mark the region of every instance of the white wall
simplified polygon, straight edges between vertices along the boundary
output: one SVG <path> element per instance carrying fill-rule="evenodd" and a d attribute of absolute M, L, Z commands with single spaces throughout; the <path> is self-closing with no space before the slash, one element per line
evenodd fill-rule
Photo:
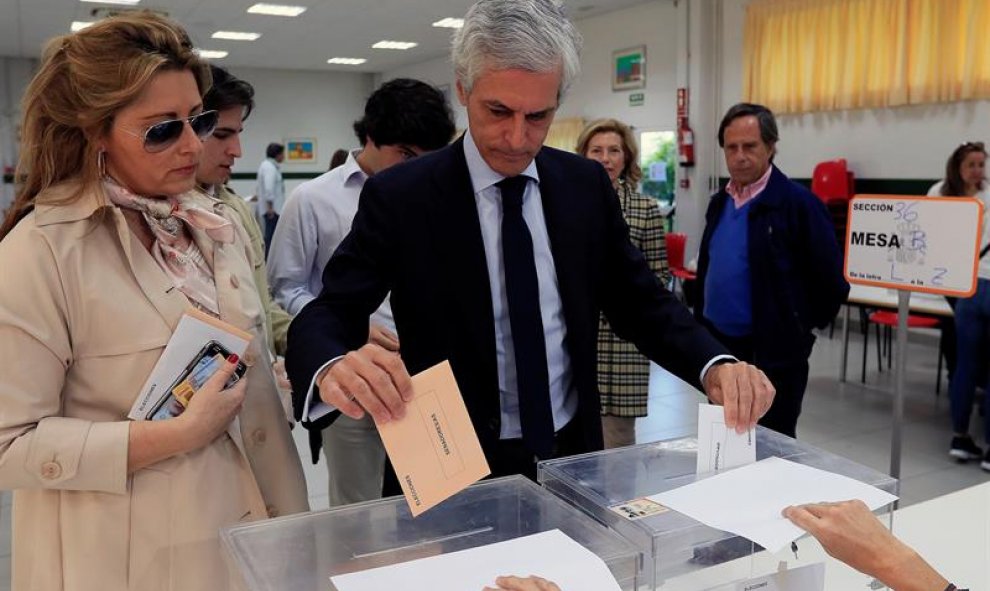
<path fill-rule="evenodd" d="M 563 103 L 556 117 L 582 117 L 589 120 L 604 117 L 616 117 L 642 130 L 673 130 L 676 118 L 676 88 L 678 24 L 676 8 L 671 0 L 656 0 L 641 5 L 575 22 L 585 39 L 582 57 L 582 74 Z M 645 89 L 616 92 L 611 91 L 610 70 L 612 52 L 638 45 L 647 45 L 647 84 Z M 447 56 L 425 62 L 384 72 L 379 79 L 385 81 L 399 77 L 417 78 L 438 85 L 450 85 L 458 128 L 466 128 L 466 114 L 457 104 L 452 67 Z M 641 91 L 645 96 L 643 106 L 633 107 L 628 106 L 628 94 Z"/>
<path fill-rule="evenodd" d="M 250 82 L 255 88 L 256 107 L 247 122 L 242 137 L 243 156 L 235 165 L 234 172 L 256 173 L 268 143 L 294 137 L 317 138 L 317 162 L 309 164 L 283 164 L 283 172 L 322 172 L 326 170 L 331 154 L 338 148 L 350 149 L 358 145 L 352 129 L 352 123 L 362 115 L 365 101 L 373 88 L 372 74 L 243 68 L 230 68 L 233 74 Z M 13 130 L 20 120 L 18 105 L 36 66 L 33 60 L 14 58 L 0 58 L 0 167 L 14 164 L 15 143 Z M 239 194 L 248 195 L 255 193 L 255 181 L 232 181 L 232 186 Z M 12 194 L 11 185 L 0 185 L 0 211 L 6 206 L 5 195 Z M 287 193 L 302 181 L 286 180 Z"/>
<path fill-rule="evenodd" d="M 789 176 L 809 178 L 816 162 L 839 157 L 845 157 L 858 178 L 882 178 L 929 179 L 943 176 L 945 162 L 951 152 L 959 143 L 969 140 L 990 140 L 990 101 L 970 101 L 956 103 L 820 113 L 779 117 L 780 137 L 778 164 Z M 742 45 L 746 0 L 721 0 L 724 5 L 722 92 L 724 110 L 742 98 Z"/>
<path fill-rule="evenodd" d="M 267 144 L 273 141 L 282 142 L 286 139 L 296 137 L 308 137 L 317 139 L 316 163 L 308 164 L 283 163 L 283 172 L 322 172 L 327 169 L 331 155 L 337 148 L 352 149 L 358 144 L 352 128 L 353 122 L 361 117 L 366 99 L 373 89 L 373 76 L 368 74 L 245 68 L 230 68 L 233 74 L 251 83 L 255 88 L 255 109 L 247 121 L 242 138 L 243 155 L 234 168 L 235 172 L 255 173 L 264 156 Z M 231 185 L 240 195 L 250 195 L 255 193 L 255 181 L 233 181 Z M 285 183 L 287 194 L 302 181 L 287 179 Z"/>

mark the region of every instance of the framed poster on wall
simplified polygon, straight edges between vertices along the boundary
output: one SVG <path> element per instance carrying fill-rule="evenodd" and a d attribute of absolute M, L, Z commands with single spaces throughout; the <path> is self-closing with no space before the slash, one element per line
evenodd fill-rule
<path fill-rule="evenodd" d="M 285 161 L 295 163 L 307 163 L 316 161 L 316 138 L 292 138 L 285 141 L 286 152 Z"/>
<path fill-rule="evenodd" d="M 646 83 L 646 49 L 645 44 L 631 48 L 614 51 L 612 57 L 612 87 L 613 91 L 644 88 Z"/>

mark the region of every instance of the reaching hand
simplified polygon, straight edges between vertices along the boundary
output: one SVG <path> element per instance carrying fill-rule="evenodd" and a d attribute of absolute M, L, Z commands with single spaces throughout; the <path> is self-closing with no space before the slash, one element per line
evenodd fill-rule
<path fill-rule="evenodd" d="M 704 378 L 704 389 L 708 397 L 714 402 L 724 407 L 726 426 L 742 433 L 753 427 L 762 416 L 770 409 L 776 391 L 764 373 L 755 366 L 742 362 L 716 364 L 710 367 Z"/>
<path fill-rule="evenodd" d="M 483 591 L 561 591 L 561 589 L 554 583 L 533 575 L 523 578 L 512 576 L 505 576 L 497 578 L 496 583 L 496 587 L 485 587 Z"/>
<path fill-rule="evenodd" d="M 835 503 L 822 503 L 788 507 L 782 513 L 795 524 L 813 535 L 822 545 L 828 554 L 861 572 L 877 578 L 892 588 L 902 591 L 919 591 L 947 588 L 948 582 L 935 571 L 913 550 L 895 537 L 876 517 L 862 501 L 854 500 Z"/>
<path fill-rule="evenodd" d="M 404 417 L 406 403 L 413 398 L 411 379 L 400 357 L 375 343 L 369 343 L 358 349 L 349 353 L 329 367 L 318 380 L 321 398 L 326 403 L 333 406 L 349 417 L 360 420 L 366 410 L 379 424 Z"/>

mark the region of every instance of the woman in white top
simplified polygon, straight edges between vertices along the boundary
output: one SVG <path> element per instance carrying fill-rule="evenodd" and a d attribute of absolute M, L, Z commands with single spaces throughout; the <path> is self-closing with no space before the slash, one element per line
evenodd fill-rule
<path fill-rule="evenodd" d="M 955 370 L 951 371 L 950 400 L 954 433 L 949 454 L 962 462 L 982 459 L 981 468 L 990 472 L 990 450 L 983 456 L 983 450 L 975 444 L 969 434 L 969 426 L 976 384 L 986 384 L 986 360 L 990 353 L 990 347 L 984 336 L 990 333 L 990 257 L 983 256 L 979 262 L 977 290 L 972 297 L 958 300 L 954 307 L 957 353 Z M 984 203 L 984 221 L 981 251 L 990 241 L 990 230 L 987 226 L 990 198 L 985 176 L 987 153 L 982 142 L 966 142 L 957 147 L 947 161 L 945 179 L 932 186 L 928 192 L 929 196 L 975 196 Z M 984 426 L 985 439 L 990 444 L 990 420 Z"/>

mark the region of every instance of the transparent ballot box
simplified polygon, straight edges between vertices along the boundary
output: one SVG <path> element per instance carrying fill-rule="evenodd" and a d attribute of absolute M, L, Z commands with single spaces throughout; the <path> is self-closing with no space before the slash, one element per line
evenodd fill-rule
<path fill-rule="evenodd" d="M 647 589 L 707 589 L 716 585 L 691 587 L 678 584 L 670 585 L 672 579 L 698 579 L 697 572 L 724 563 L 736 563 L 762 549 L 750 541 L 730 533 L 708 527 L 675 511 L 667 511 L 632 520 L 615 509 L 628 501 L 656 494 L 692 483 L 696 480 L 697 440 L 693 437 L 681 438 L 541 462 L 538 469 L 538 480 L 544 487 L 622 535 L 641 550 L 643 559 L 639 582 Z M 778 457 L 852 478 L 896 495 L 898 487 L 897 480 L 885 474 L 761 427 L 757 427 L 757 460 Z M 731 491 L 727 491 L 726 500 L 731 503 Z"/>
<path fill-rule="evenodd" d="M 246 591 L 318 591 L 335 590 L 329 577 L 500 542 L 555 529 L 559 530 L 601 558 L 624 590 L 635 590 L 640 553 L 631 543 L 523 476 L 512 476 L 475 484 L 418 517 L 412 518 L 404 497 L 395 497 L 227 528 L 220 533 L 233 579 Z"/>

